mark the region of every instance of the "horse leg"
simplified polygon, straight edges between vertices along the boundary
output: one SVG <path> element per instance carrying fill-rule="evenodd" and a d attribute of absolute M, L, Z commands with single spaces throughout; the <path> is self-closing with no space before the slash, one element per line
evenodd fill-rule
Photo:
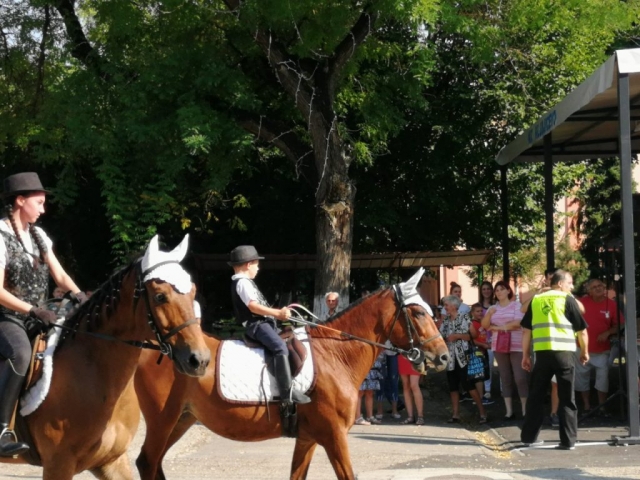
<path fill-rule="evenodd" d="M 164 449 L 157 463 L 157 473 L 156 480 L 166 480 L 163 471 L 162 463 L 166 454 L 169 450 L 188 430 L 198 419 L 189 412 L 184 411 L 171 433 L 167 441 Z"/>
<path fill-rule="evenodd" d="M 126 453 L 109 463 L 90 470 L 94 476 L 101 480 L 133 480 L 133 475 L 130 466 L 128 455 Z"/>
<path fill-rule="evenodd" d="M 303 480 L 307 478 L 308 471 L 317 443 L 314 439 L 299 436 L 296 441 L 292 462 L 290 478 L 293 480 Z"/>
<path fill-rule="evenodd" d="M 75 474 L 75 465 L 54 464 L 50 465 L 44 466 L 43 471 L 43 480 L 72 480 Z"/>
<path fill-rule="evenodd" d="M 322 445 L 325 449 L 329 459 L 334 469 L 336 476 L 339 480 L 352 480 L 355 478 L 350 457 L 347 435 L 347 430 L 340 429 L 332 433 L 330 440 Z"/>
<path fill-rule="evenodd" d="M 136 461 L 136 465 L 142 480 L 166 480 L 161 465 L 162 460 L 170 446 L 177 441 L 196 420 L 191 414 L 186 413 L 181 415 L 181 411 L 175 408 L 175 411 L 158 413 L 153 415 L 148 415 L 148 421 L 146 425 L 147 430 L 144 442 L 139 455 Z M 186 416 L 191 419 L 186 428 L 181 428 L 180 421 Z M 174 433 L 176 429 L 180 430 L 179 435 L 170 443 L 170 439 L 175 436 Z"/>

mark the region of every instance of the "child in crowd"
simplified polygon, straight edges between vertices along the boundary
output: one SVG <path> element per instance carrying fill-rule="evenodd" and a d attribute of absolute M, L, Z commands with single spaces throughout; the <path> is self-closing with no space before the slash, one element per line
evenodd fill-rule
<path fill-rule="evenodd" d="M 490 378 L 490 368 L 488 350 L 491 346 L 488 344 L 487 333 L 488 333 L 481 325 L 481 321 L 484 315 L 484 308 L 479 302 L 471 306 L 472 323 L 477 332 L 477 336 L 473 338 L 473 341 L 483 353 L 485 379 Z M 482 403 L 485 405 L 489 405 L 495 403 L 491 399 L 484 396 L 484 391 L 485 381 L 483 380 L 476 383 L 476 387 L 482 398 Z"/>
<path fill-rule="evenodd" d="M 358 404 L 355 422 L 356 425 L 362 425 L 381 424 L 381 421 L 373 415 L 374 392 L 381 389 L 381 381 L 384 377 L 382 372 L 384 368 L 385 356 L 383 351 L 376 359 L 371 369 L 360 387 L 358 394 Z M 364 398 L 365 409 L 366 417 L 362 416 L 361 408 L 363 396 Z"/>

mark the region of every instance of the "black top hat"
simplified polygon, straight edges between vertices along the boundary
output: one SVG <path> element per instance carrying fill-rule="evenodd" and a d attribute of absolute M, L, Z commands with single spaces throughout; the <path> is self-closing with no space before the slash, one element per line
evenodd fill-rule
<path fill-rule="evenodd" d="M 4 179 L 4 185 L 2 197 L 5 198 L 31 192 L 42 192 L 51 193 L 43 187 L 37 173 L 33 172 L 24 172 L 22 173 L 14 174 Z"/>
<path fill-rule="evenodd" d="M 259 256 L 257 251 L 255 247 L 251 245 L 242 245 L 237 247 L 230 252 L 230 260 L 228 263 L 230 266 L 239 265 L 255 260 L 260 260 L 265 258 L 260 256 Z"/>

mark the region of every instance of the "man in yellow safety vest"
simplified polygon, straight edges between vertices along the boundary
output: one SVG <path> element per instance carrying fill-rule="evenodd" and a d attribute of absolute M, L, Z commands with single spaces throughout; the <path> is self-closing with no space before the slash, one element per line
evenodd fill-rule
<path fill-rule="evenodd" d="M 521 432 L 521 439 L 525 446 L 533 446 L 543 442 L 536 441 L 544 419 L 544 399 L 548 385 L 555 373 L 557 379 L 559 402 L 559 423 L 560 443 L 557 448 L 564 450 L 574 450 L 577 437 L 577 408 L 575 403 L 574 380 L 576 337 L 580 348 L 579 360 L 583 365 L 589 360 L 587 326 L 576 300 L 571 294 L 573 287 L 573 278 L 567 271 L 557 270 L 551 279 L 551 289 L 534 297 L 521 323 L 523 330 L 523 353 L 522 367 L 531 373 L 529 395 L 527 400 L 525 420 Z M 531 358 L 529 354 L 532 343 L 535 356 L 535 364 L 531 372 Z"/>

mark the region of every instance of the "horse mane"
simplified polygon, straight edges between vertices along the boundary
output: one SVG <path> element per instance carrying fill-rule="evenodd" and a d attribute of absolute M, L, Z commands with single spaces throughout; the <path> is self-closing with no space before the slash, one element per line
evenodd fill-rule
<path fill-rule="evenodd" d="M 101 285 L 97 288 L 89 299 L 72 313 L 63 323 L 63 328 L 57 348 L 61 347 L 65 340 L 69 337 L 75 337 L 76 332 L 84 321 L 86 321 L 86 332 L 92 332 L 102 327 L 105 321 L 116 308 L 120 300 L 120 292 L 124 279 L 137 265 L 142 260 L 139 258 L 127 265 L 117 270 Z M 102 315 L 102 310 L 106 306 L 106 315 Z"/>

